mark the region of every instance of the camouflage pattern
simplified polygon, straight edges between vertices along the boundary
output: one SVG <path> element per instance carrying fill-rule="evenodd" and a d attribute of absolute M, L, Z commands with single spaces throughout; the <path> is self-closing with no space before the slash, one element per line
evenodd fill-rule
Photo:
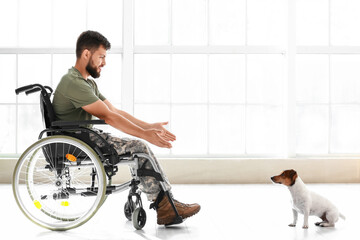
<path fill-rule="evenodd" d="M 166 187 L 165 192 L 166 190 L 170 191 L 171 186 L 168 180 L 156 158 L 151 150 L 146 143 L 140 140 L 135 139 L 123 138 L 117 137 L 98 129 L 92 129 L 95 131 L 110 144 L 114 146 L 116 150 L 119 155 L 127 153 L 144 153 L 150 155 L 155 161 L 160 172 L 164 179 L 164 182 Z M 140 178 L 140 190 L 146 194 L 149 201 L 155 201 L 156 198 L 161 189 L 160 182 L 153 177 L 145 176 Z M 141 168 L 145 162 L 145 169 L 153 170 L 151 163 L 144 158 L 139 158 L 137 167 Z M 90 134 L 90 139 L 96 143 L 99 147 L 103 147 L 105 145 L 95 134 Z M 135 169 L 132 170 L 135 171 Z"/>

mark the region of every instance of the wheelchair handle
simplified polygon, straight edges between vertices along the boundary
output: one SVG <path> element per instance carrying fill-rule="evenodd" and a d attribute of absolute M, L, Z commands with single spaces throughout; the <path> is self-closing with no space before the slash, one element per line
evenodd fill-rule
<path fill-rule="evenodd" d="M 34 85 L 35 84 L 33 84 L 25 86 L 15 89 L 15 93 L 18 95 L 19 93 L 33 89 Z"/>
<path fill-rule="evenodd" d="M 30 84 L 32 85 L 28 85 L 15 89 L 15 93 L 18 95 L 20 93 L 25 91 L 26 95 L 34 93 L 39 91 L 46 92 L 47 92 L 46 89 L 48 89 L 51 93 L 53 92 L 51 88 L 47 86 L 43 86 L 40 84 Z"/>
<path fill-rule="evenodd" d="M 39 88 L 33 88 L 33 89 L 26 91 L 25 92 L 26 96 L 27 95 L 37 92 L 42 90 Z"/>

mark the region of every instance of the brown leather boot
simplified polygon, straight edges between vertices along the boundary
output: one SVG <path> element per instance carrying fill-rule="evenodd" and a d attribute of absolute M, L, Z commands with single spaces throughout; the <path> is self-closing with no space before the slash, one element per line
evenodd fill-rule
<path fill-rule="evenodd" d="M 157 224 L 162 225 L 167 225 L 173 223 L 173 221 L 176 215 L 169 201 L 167 196 L 163 196 L 162 200 L 161 200 L 156 209 L 157 213 Z M 185 204 L 180 202 L 176 200 L 173 200 L 175 206 L 179 214 L 182 218 L 183 219 L 190 217 L 194 215 L 200 211 L 200 205 L 195 203 L 196 204 Z"/>

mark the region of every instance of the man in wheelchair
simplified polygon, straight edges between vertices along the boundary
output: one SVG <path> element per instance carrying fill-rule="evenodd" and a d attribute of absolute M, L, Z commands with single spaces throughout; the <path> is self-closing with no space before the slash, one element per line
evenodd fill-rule
<path fill-rule="evenodd" d="M 165 148 L 171 148 L 172 146 L 170 142 L 176 140 L 176 136 L 164 128 L 167 123 L 162 122 L 150 124 L 140 120 L 125 112 L 114 107 L 100 92 L 95 82 L 92 78 L 98 78 L 102 70 L 106 63 L 106 53 L 111 47 L 110 43 L 104 36 L 97 32 L 93 31 L 85 31 L 78 38 L 76 46 L 76 64 L 62 78 L 55 91 L 53 101 L 53 106 L 57 120 L 70 121 L 74 121 L 91 120 L 93 116 L 103 120 L 108 124 L 117 129 L 125 133 L 145 140 L 157 146 Z M 144 153 L 150 155 L 154 160 L 163 178 L 163 185 L 167 189 L 162 189 L 160 182 L 153 176 L 148 175 L 140 177 L 140 188 L 147 196 L 148 200 L 153 202 L 151 206 L 157 211 L 157 224 L 162 225 L 171 224 L 176 213 L 173 208 L 174 204 L 182 219 L 187 218 L 199 212 L 200 208 L 199 204 L 184 204 L 172 198 L 171 191 L 170 194 L 172 203 L 168 197 L 164 197 L 164 191 L 170 191 L 171 187 L 157 160 L 147 144 L 140 140 L 130 139 L 117 137 L 90 126 L 86 126 L 96 132 L 111 145 L 113 145 L 119 155 L 127 153 Z M 148 159 L 139 157 L 137 169 L 154 170 Z M 90 139 L 96 142 L 99 147 L 103 147 L 103 143 L 95 134 L 90 134 Z"/>

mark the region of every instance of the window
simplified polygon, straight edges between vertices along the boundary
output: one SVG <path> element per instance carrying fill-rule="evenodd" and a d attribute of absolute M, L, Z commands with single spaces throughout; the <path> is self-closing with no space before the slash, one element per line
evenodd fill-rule
<path fill-rule="evenodd" d="M 323 155 L 344 155 L 359 154 L 360 150 L 357 145 L 360 134 L 360 102 L 359 95 L 360 87 L 358 79 L 360 74 L 359 69 L 360 60 L 359 49 L 359 33 L 352 30 L 358 27 L 359 17 L 357 13 L 360 8 L 359 1 L 323 0 L 316 1 L 302 0 L 297 2 L 297 43 L 298 49 L 297 53 L 296 86 L 296 100 L 297 118 L 296 135 L 297 139 L 296 150 L 297 154 L 312 155 L 316 154 Z"/>
<path fill-rule="evenodd" d="M 282 154 L 283 93 L 285 62 L 283 45 L 285 41 L 286 5 L 283 1 L 246 1 L 193 0 L 189 1 L 179 0 L 146 1 L 136 0 L 134 6 L 135 23 L 134 92 L 134 114 L 151 122 L 158 113 L 159 119 L 170 120 L 170 129 L 178 136 L 172 150 L 155 150 L 160 154 L 185 157 L 194 156 L 204 157 L 219 156 L 270 156 Z M 264 9 L 256 6 L 267 5 Z M 250 45 L 262 47 L 249 48 Z"/>
<path fill-rule="evenodd" d="M 75 42 L 79 33 L 87 29 L 97 30 L 105 35 L 113 45 L 107 57 L 107 65 L 97 83 L 102 93 L 114 104 L 139 118 L 149 122 L 169 121 L 169 129 L 178 136 L 171 150 L 152 147 L 156 155 L 164 157 L 274 157 L 358 155 L 360 151 L 357 147 L 360 134 L 360 102 L 359 95 L 360 34 L 352 29 L 358 29 L 360 4 L 354 0 L 300 0 L 296 1 L 268 0 L 108 0 L 104 1 L 86 0 L 77 1 L 51 0 L 12 1 L 0 0 L 0 30 L 7 33 L 8 37 L 0 40 L 0 64 L 5 70 L 0 78 L 3 90 L 0 99 L 0 107 L 5 116 L 0 121 L 0 130 L 4 136 L 0 141 L 0 156 L 20 153 L 35 140 L 42 127 L 37 96 L 15 96 L 14 88 L 37 82 L 55 87 L 63 75 L 75 62 Z M 105 130 L 123 136 L 119 131 L 107 126 Z"/>
<path fill-rule="evenodd" d="M 43 127 L 41 118 L 38 93 L 27 96 L 23 94 L 15 96 L 15 88 L 30 84 L 37 83 L 49 86 L 55 89 L 62 76 L 75 64 L 75 49 L 76 39 L 81 32 L 87 29 L 98 29 L 112 42 L 112 49 L 109 53 L 107 58 L 109 62 L 106 73 L 102 74 L 102 78 L 98 80 L 102 93 L 116 105 L 121 107 L 121 91 L 117 92 L 113 91 L 112 87 L 121 89 L 122 49 L 122 1 L 112 0 L 106 0 L 99 3 L 93 0 L 72 1 L 46 0 L 28 0 L 10 1 L 0 0 L 0 30 L 7 33 L 7 37 L 0 40 L 0 61 L 2 72 L 0 79 L 1 86 L 0 107 L 3 116 L 0 121 L 0 130 L 2 134 L 0 141 L 0 153 L 2 157 L 22 153 L 30 144 L 34 143 Z M 102 79 L 107 79 L 107 84 L 102 83 Z M 118 30 L 113 31 L 114 27 Z"/>

